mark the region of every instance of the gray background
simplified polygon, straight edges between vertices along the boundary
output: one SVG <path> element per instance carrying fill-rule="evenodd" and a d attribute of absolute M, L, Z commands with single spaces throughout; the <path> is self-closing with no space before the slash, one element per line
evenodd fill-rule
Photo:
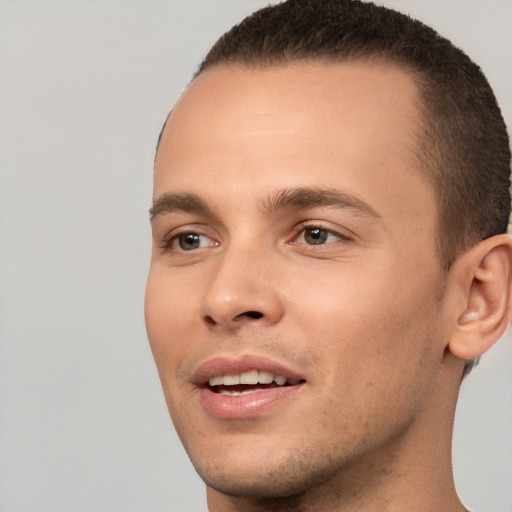
<path fill-rule="evenodd" d="M 151 194 L 151 169 L 156 138 L 165 116 L 210 44 L 243 15 L 267 3 L 263 0 L 125 0 L 58 1 L 0 0 L 0 415 L 0 510 L 10 512 L 205 511 L 204 490 L 173 432 L 145 336 L 143 317 L 143 292 L 149 257 L 150 237 L 147 215 Z M 457 485 L 464 502 L 477 512 L 510 512 L 512 508 L 512 338 L 507 333 L 463 386 L 455 431 L 454 463 Z M 509 127 L 512 123 L 512 2 L 508 0 L 389 0 L 383 3 L 409 12 L 446 34 L 482 65 L 500 99 Z"/>

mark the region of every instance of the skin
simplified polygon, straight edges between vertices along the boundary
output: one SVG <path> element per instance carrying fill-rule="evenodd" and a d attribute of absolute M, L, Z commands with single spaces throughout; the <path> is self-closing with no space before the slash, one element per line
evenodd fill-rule
<path fill-rule="evenodd" d="M 185 92 L 169 118 L 155 162 L 154 204 L 167 194 L 195 194 L 209 209 L 204 211 L 155 206 L 152 223 L 154 243 L 146 295 L 146 319 L 148 335 L 174 425 L 196 469 L 206 483 L 209 511 L 272 510 L 331 511 L 465 511 L 455 492 L 451 470 L 450 448 L 453 417 L 464 361 L 449 350 L 456 324 L 467 307 L 467 294 L 474 276 L 457 268 L 447 276 L 434 252 L 437 229 L 435 198 L 416 161 L 414 140 L 419 124 L 417 91 L 409 74 L 387 63 L 354 62 L 339 64 L 301 63 L 261 69 L 221 66 L 202 73 Z M 279 362 L 306 378 L 299 392 L 251 419 L 217 419 L 202 408 L 193 375 L 200 365 L 213 357 L 263 356 Z M 280 191 L 299 189 L 332 190 L 351 199 L 350 205 L 267 205 Z M 201 247 L 183 251 L 178 234 L 199 233 Z M 311 244 L 311 227 L 329 232 L 324 244 Z"/>

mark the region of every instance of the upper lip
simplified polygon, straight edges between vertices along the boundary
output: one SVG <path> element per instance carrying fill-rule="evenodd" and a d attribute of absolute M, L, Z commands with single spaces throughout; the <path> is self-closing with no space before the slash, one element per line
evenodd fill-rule
<path fill-rule="evenodd" d="M 203 386 L 208 383 L 209 377 L 224 375 L 235 375 L 252 370 L 265 371 L 278 375 L 283 376 L 290 380 L 306 380 L 305 376 L 290 368 L 286 365 L 267 357 L 246 354 L 237 357 L 221 356 L 214 357 L 199 365 L 193 376 L 193 380 L 196 385 Z"/>

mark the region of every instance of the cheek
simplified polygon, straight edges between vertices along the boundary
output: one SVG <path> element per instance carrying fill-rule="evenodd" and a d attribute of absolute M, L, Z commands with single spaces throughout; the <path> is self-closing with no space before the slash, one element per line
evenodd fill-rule
<path fill-rule="evenodd" d="M 150 270 L 146 287 L 145 302 L 145 319 L 148 338 L 158 370 L 163 379 L 164 374 L 171 375 L 171 368 L 176 365 L 190 341 L 183 338 L 190 337 L 194 334 L 184 327 L 190 320 L 194 312 L 194 301 L 189 294 L 180 292 L 166 275 L 157 271 Z"/>
<path fill-rule="evenodd" d="M 187 400 L 190 396 L 190 387 L 187 382 L 180 378 L 180 371 L 196 336 L 194 329 L 194 322 L 197 328 L 197 313 L 196 300 L 191 293 L 177 288 L 165 270 L 151 269 L 148 278 L 145 297 L 145 317 L 147 334 L 161 383 L 167 405 L 173 421 L 179 434 L 179 427 L 181 423 L 179 417 L 180 412 L 185 415 Z"/>
<path fill-rule="evenodd" d="M 382 434 L 407 424 L 417 414 L 429 395 L 437 371 L 436 350 L 436 327 L 431 322 L 436 308 L 429 293 L 390 288 L 391 281 L 374 282 L 368 288 L 347 279 L 335 283 L 331 282 L 330 301 L 314 302 L 315 312 L 309 319 L 316 318 L 316 323 L 311 322 L 301 330 L 315 334 L 316 355 L 321 359 L 319 377 L 316 378 L 320 395 L 317 402 L 324 412 L 322 416 L 331 432 L 344 428 L 349 439 L 358 439 L 365 436 L 362 430 L 369 429 Z"/>
<path fill-rule="evenodd" d="M 435 301 L 436 292 L 428 280 L 418 279 L 416 283 L 404 276 L 400 270 L 393 272 L 389 265 L 358 270 L 352 267 L 349 272 L 333 272 L 327 277 L 317 274 L 314 278 L 315 287 L 309 287 L 310 293 L 295 296 L 293 308 L 301 308 L 302 315 L 294 319 L 300 324 L 301 330 L 315 336 L 315 348 L 325 361 L 326 373 L 325 378 L 334 382 L 343 372 L 346 385 L 350 380 L 353 386 L 371 386 L 376 381 L 381 381 L 384 387 L 391 372 L 403 375 L 404 370 L 413 373 L 422 365 L 427 352 L 432 349 L 435 327 L 436 308 Z"/>

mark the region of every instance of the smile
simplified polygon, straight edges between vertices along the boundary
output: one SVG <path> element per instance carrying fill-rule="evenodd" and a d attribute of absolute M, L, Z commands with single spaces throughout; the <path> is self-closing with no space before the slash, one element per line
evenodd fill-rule
<path fill-rule="evenodd" d="M 253 393 L 259 390 L 300 384 L 300 379 L 290 379 L 281 375 L 275 375 L 268 371 L 249 370 L 239 374 L 213 376 L 208 379 L 208 384 L 212 391 L 223 395 L 236 396 Z"/>
<path fill-rule="evenodd" d="M 221 419 L 241 419 L 259 416 L 279 405 L 283 405 L 305 386 L 306 378 L 271 360 L 264 358 L 246 356 L 239 358 L 216 358 L 209 361 L 200 367 L 194 378 L 200 394 L 200 402 L 203 408 L 208 414 Z"/>

